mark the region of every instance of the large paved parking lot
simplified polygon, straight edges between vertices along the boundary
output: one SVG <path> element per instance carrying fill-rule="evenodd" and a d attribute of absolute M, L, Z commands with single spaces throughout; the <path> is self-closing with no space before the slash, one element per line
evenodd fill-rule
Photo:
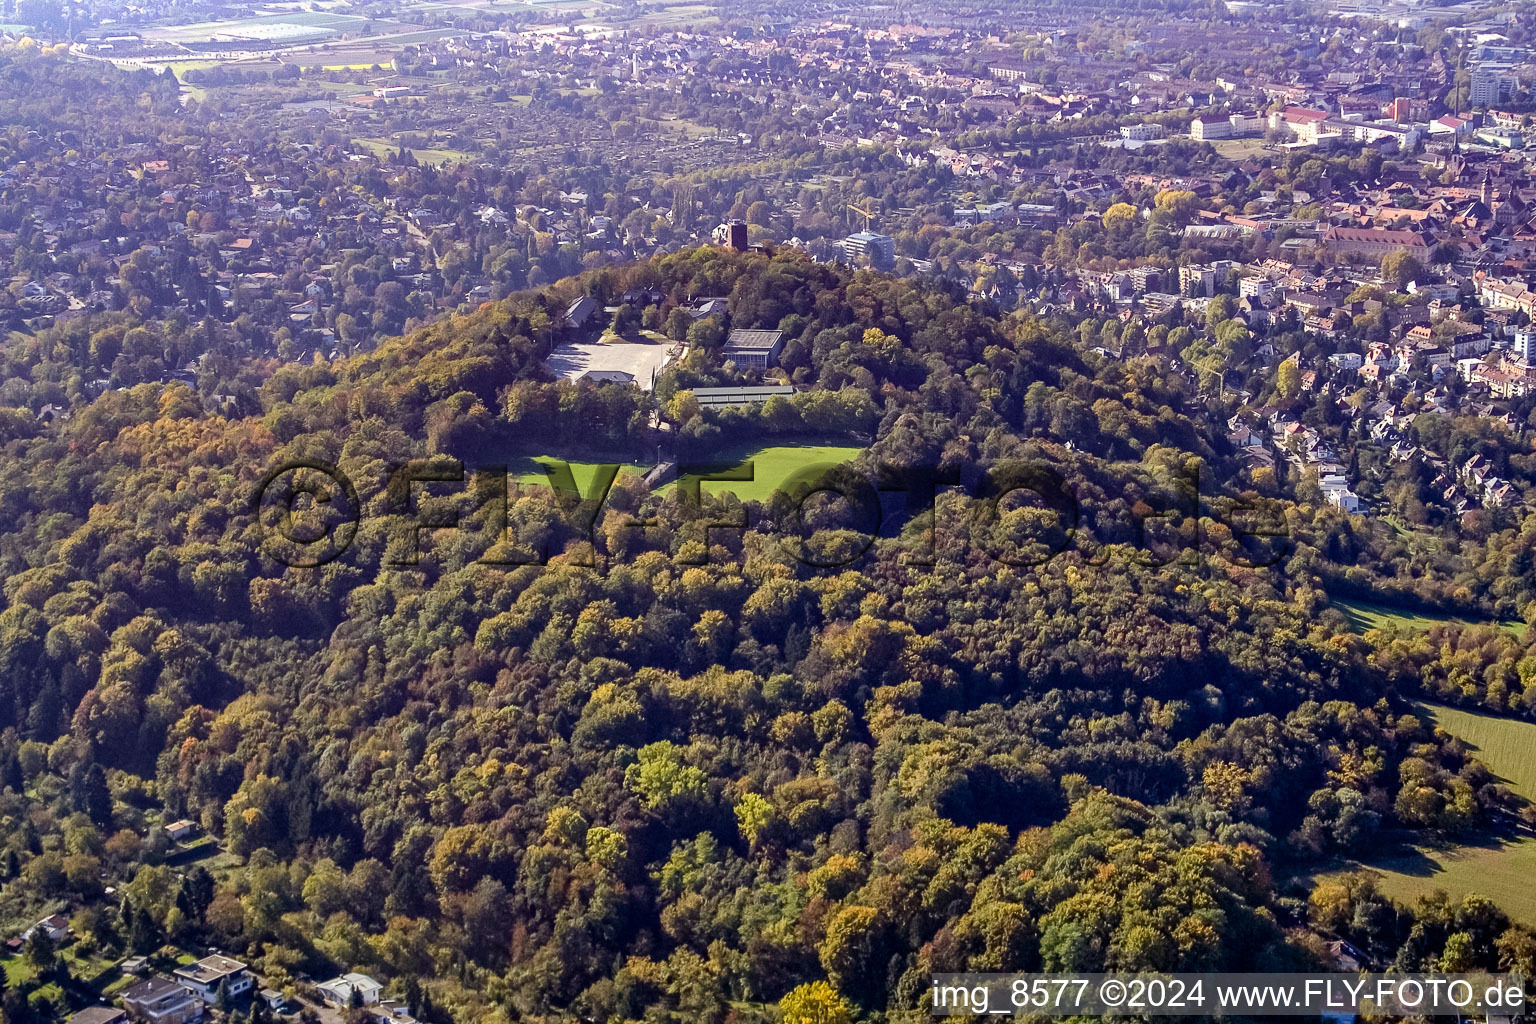
<path fill-rule="evenodd" d="M 574 381 L 590 370 L 617 370 L 631 374 L 642 389 L 648 391 L 652 388 L 655 376 L 668 361 L 674 348 L 673 344 L 622 342 L 606 343 L 584 342 L 560 346 L 549 356 L 548 365 L 553 374 Z"/>

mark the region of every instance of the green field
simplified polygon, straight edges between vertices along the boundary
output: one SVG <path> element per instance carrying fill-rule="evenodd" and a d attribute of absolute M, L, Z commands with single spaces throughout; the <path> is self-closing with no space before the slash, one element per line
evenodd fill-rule
<path fill-rule="evenodd" d="M 1512 790 L 1528 800 L 1536 800 L 1536 723 L 1498 717 L 1425 702 L 1416 702 L 1426 720 L 1465 742 L 1479 759 L 1485 764 Z"/>
<path fill-rule="evenodd" d="M 754 478 L 750 481 L 706 481 L 701 484 L 704 492 L 714 495 L 733 493 L 743 500 L 766 501 L 790 479 L 802 470 L 830 468 L 856 458 L 864 449 L 857 447 L 834 445 L 781 445 L 777 446 L 738 447 L 726 450 L 717 456 L 701 457 L 693 461 L 743 466 L 750 460 Z M 510 468 L 511 475 L 517 484 L 546 484 L 548 479 L 541 466 L 554 460 L 556 456 L 538 456 L 515 461 Z M 575 484 L 585 493 L 590 486 L 600 461 L 566 460 L 570 463 Z M 620 473 L 645 474 L 651 467 L 637 463 L 620 462 Z M 676 486 L 676 481 L 665 486 Z"/>
<path fill-rule="evenodd" d="M 423 148 L 409 150 L 420 164 L 439 165 L 460 162 L 473 162 L 479 158 L 477 154 L 446 148 Z M 387 157 L 399 151 L 399 144 L 379 139 L 356 138 L 355 142 L 365 147 L 379 157 Z"/>
<path fill-rule="evenodd" d="M 665 6 L 661 9 L 643 14 L 631 24 L 669 28 L 677 28 L 694 26 L 701 27 L 719 24 L 718 7 L 702 4 L 684 4 L 673 6 Z"/>
<path fill-rule="evenodd" d="M 733 493 L 744 501 L 767 501 L 795 475 L 804 470 L 830 468 L 852 460 L 862 452 L 863 448 L 837 445 L 783 445 L 729 450 L 716 457 L 699 460 L 739 465 L 752 464 L 753 478 L 750 482 L 707 481 L 702 485 L 705 492 L 715 495 Z"/>
<path fill-rule="evenodd" d="M 1401 902 L 1411 902 L 1440 888 L 1457 898 L 1473 892 L 1492 898 L 1510 917 L 1536 927 L 1536 837 L 1521 835 L 1517 837 L 1494 837 L 1481 844 L 1421 844 L 1352 865 L 1378 874 L 1382 891 Z M 1536 723 L 1506 719 L 1420 702 L 1419 709 L 1424 718 L 1466 742 L 1481 761 L 1515 792 L 1528 798 L 1536 796 Z"/>
<path fill-rule="evenodd" d="M 514 482 L 520 485 L 546 485 L 550 480 L 542 466 L 558 461 L 556 456 L 538 456 L 515 460 L 508 470 Z M 605 463 L 594 461 L 565 460 L 571 468 L 573 478 L 579 490 L 585 495 L 591 486 L 598 467 Z M 630 462 L 619 462 L 619 475 L 643 475 L 651 467 Z"/>
<path fill-rule="evenodd" d="M 1536 838 L 1526 836 L 1509 842 L 1480 846 L 1420 846 L 1400 855 L 1384 858 L 1359 865 L 1379 876 L 1380 889 L 1393 899 L 1410 905 L 1420 897 L 1442 889 L 1456 899 L 1473 893 L 1490 898 L 1512 918 L 1529 926 L 1536 926 L 1536 894 L 1530 881 L 1536 876 Z"/>
<path fill-rule="evenodd" d="M 1422 629 L 1441 624 L 1453 624 L 1465 626 L 1493 624 L 1489 621 L 1481 621 L 1441 614 L 1426 612 L 1361 600 L 1335 597 L 1331 601 L 1332 605 L 1344 614 L 1354 632 L 1363 633 L 1371 629 L 1401 628 L 1409 630 Z M 1506 621 L 1498 624 L 1517 634 L 1523 633 L 1526 624 L 1515 621 Z"/>
<path fill-rule="evenodd" d="M 1236 162 L 1259 157 L 1269 148 L 1264 138 L 1245 138 L 1216 140 L 1210 143 L 1218 154 L 1224 159 Z"/>

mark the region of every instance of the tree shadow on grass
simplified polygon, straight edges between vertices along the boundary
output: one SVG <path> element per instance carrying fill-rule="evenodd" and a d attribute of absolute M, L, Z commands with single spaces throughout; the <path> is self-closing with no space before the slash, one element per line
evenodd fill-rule
<path fill-rule="evenodd" d="M 1447 870 L 1446 862 L 1476 851 L 1494 853 L 1531 839 L 1530 835 L 1508 826 L 1493 825 L 1466 834 L 1429 837 L 1407 833 L 1395 833 L 1380 837 L 1379 853 L 1373 854 L 1368 862 L 1356 860 L 1349 862 L 1357 869 L 1387 871 L 1417 877 L 1430 878 Z"/>

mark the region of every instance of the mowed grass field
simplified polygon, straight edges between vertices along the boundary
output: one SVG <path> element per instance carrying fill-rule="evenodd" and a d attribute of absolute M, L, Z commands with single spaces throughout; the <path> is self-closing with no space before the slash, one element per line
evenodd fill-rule
<path fill-rule="evenodd" d="M 1512 841 L 1481 846 L 1421 846 L 1402 854 L 1358 865 L 1379 876 L 1380 890 L 1397 901 L 1411 906 L 1418 898 L 1442 889 L 1456 900 L 1473 893 L 1492 899 L 1510 918 L 1536 928 L 1536 890 L 1531 883 L 1536 877 L 1536 838 L 1526 836 Z"/>
<path fill-rule="evenodd" d="M 1498 717 L 1425 702 L 1417 702 L 1425 720 L 1458 738 L 1471 747 L 1476 757 L 1489 767 L 1512 790 L 1528 800 L 1536 801 L 1536 723 Z"/>
<path fill-rule="evenodd" d="M 839 445 L 783 445 L 731 450 L 702 460 L 739 466 L 751 465 L 754 478 L 750 481 L 706 481 L 702 483 L 703 491 L 713 494 L 733 493 L 744 501 L 768 501 L 776 491 L 785 489 L 787 483 L 801 473 L 829 469 L 855 459 L 863 448 Z"/>
<path fill-rule="evenodd" d="M 1513 918 L 1533 927 L 1536 921 L 1536 836 L 1504 833 L 1480 843 L 1418 845 L 1354 864 L 1379 875 L 1381 890 L 1400 902 L 1410 903 L 1441 888 L 1457 899 L 1473 892 L 1488 897 Z M 1512 720 L 1422 702 L 1418 705 L 1423 718 L 1466 742 L 1476 757 L 1513 790 L 1528 799 L 1536 798 L 1536 723 Z"/>
<path fill-rule="evenodd" d="M 799 473 L 829 469 L 856 458 L 864 449 L 852 446 L 807 444 L 734 448 L 713 456 L 701 457 L 695 461 L 739 467 L 751 462 L 753 475 L 752 481 L 702 481 L 702 491 L 714 495 L 733 493 L 744 501 L 767 501 Z M 513 461 L 509 470 L 515 482 L 524 485 L 545 485 L 549 480 L 542 466 L 555 460 L 556 456 L 536 456 Z M 574 480 L 583 493 L 590 487 L 600 462 L 592 461 L 566 460 L 570 463 Z M 615 459 L 620 463 L 620 473 L 645 474 L 651 467 Z M 675 479 L 663 487 L 677 487 Z"/>
<path fill-rule="evenodd" d="M 548 484 L 550 478 L 543 467 L 559 461 L 556 456 L 539 456 L 514 460 L 509 468 L 509 473 L 515 483 L 523 486 Z M 581 493 L 587 494 L 602 462 L 572 460 L 566 459 L 571 468 L 573 480 Z M 619 475 L 642 475 L 649 470 L 648 466 L 616 460 L 619 465 Z"/>
<path fill-rule="evenodd" d="M 1237 162 L 1247 159 L 1259 157 L 1268 149 L 1268 145 L 1263 138 L 1245 138 L 1216 140 L 1211 143 L 1216 152 L 1225 159 Z"/>
<path fill-rule="evenodd" d="M 450 163 L 471 162 L 479 159 L 479 155 L 448 148 L 423 148 L 410 150 L 418 163 L 438 166 Z M 364 138 L 355 138 L 353 141 L 365 147 L 377 156 L 386 158 L 399 150 L 399 144 L 380 139 Z"/>
<path fill-rule="evenodd" d="M 1334 597 L 1330 603 L 1347 617 L 1353 631 L 1363 633 L 1371 629 L 1401 628 L 1406 629 L 1423 629 L 1435 625 L 1450 623 L 1461 625 L 1478 625 L 1493 624 L 1451 616 L 1425 612 L 1350 598 Z M 1499 622 L 1502 627 L 1518 634 L 1523 633 L 1526 624 L 1516 621 Z"/>

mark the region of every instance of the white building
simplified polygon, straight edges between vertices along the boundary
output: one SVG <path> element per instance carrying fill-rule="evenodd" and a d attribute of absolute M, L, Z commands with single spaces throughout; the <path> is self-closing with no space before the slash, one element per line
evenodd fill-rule
<path fill-rule="evenodd" d="M 360 1006 L 374 1005 L 379 1002 L 382 992 L 382 985 L 367 975 L 355 973 L 348 973 L 316 986 L 323 999 L 334 1006 L 345 1008 L 353 1005 L 354 994 Z"/>
<path fill-rule="evenodd" d="M 1232 125 L 1229 120 L 1214 118 L 1208 120 L 1203 118 L 1196 118 L 1191 123 L 1191 137 L 1197 141 L 1206 141 L 1231 137 L 1234 133 Z"/>
<path fill-rule="evenodd" d="M 1265 131 L 1267 123 L 1264 115 L 1257 113 L 1248 114 L 1242 113 L 1235 113 L 1228 116 L 1233 135 L 1240 135 L 1261 134 Z"/>
<path fill-rule="evenodd" d="M 1523 328 L 1517 328 L 1514 332 L 1511 347 L 1512 352 L 1522 361 L 1529 364 L 1532 360 L 1533 352 L 1536 352 L 1536 327 L 1527 326 Z"/>
<path fill-rule="evenodd" d="M 852 263 L 867 254 L 872 265 L 878 267 L 889 267 L 894 260 L 895 244 L 891 237 L 868 231 L 859 231 L 844 239 L 842 246 L 846 258 Z"/>
<path fill-rule="evenodd" d="M 1408 293 L 1429 301 L 1454 301 L 1460 296 L 1460 287 L 1453 283 L 1440 283 L 1426 284 L 1410 281 L 1407 287 Z"/>
<path fill-rule="evenodd" d="M 1259 301 L 1263 301 L 1269 298 L 1274 292 L 1276 287 L 1273 281 L 1266 277 L 1248 277 L 1239 281 L 1239 296 L 1245 298 L 1252 298 Z"/>
<path fill-rule="evenodd" d="M 1505 101 L 1518 90 L 1518 82 L 1513 76 L 1502 73 L 1499 69 L 1492 67 L 1478 67 L 1470 71 L 1468 102 L 1472 107 L 1487 107 L 1497 105 Z"/>
<path fill-rule="evenodd" d="M 173 974 L 178 984 L 204 1002 L 211 1004 L 216 1001 L 220 987 L 224 987 L 231 999 L 238 999 L 253 987 L 254 981 L 245 964 L 221 955 L 211 955 L 191 965 L 176 969 Z"/>
<path fill-rule="evenodd" d="M 1358 496 L 1350 489 L 1346 480 L 1341 476 L 1329 474 L 1320 478 L 1319 484 L 1327 501 L 1351 514 L 1358 514 L 1360 510 L 1360 502 Z"/>

